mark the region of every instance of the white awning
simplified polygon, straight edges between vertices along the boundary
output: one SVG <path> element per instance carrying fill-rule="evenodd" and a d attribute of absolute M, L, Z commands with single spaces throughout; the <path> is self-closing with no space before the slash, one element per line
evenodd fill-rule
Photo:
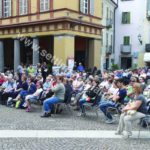
<path fill-rule="evenodd" d="M 144 62 L 150 62 L 150 53 L 145 53 L 144 56 Z"/>

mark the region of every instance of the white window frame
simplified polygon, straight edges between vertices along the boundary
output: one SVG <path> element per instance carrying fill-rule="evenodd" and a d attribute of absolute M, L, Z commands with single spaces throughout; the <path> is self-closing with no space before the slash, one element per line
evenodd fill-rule
<path fill-rule="evenodd" d="M 12 7 L 11 9 L 12 5 L 12 0 L 3 0 L 3 17 L 6 18 L 11 16 L 11 15 Z"/>
<path fill-rule="evenodd" d="M 43 12 L 51 10 L 50 9 L 50 1 L 48 0 L 40 0 L 40 12 Z"/>
<path fill-rule="evenodd" d="M 89 12 L 89 0 L 84 0 L 83 11 L 84 14 L 88 14 Z"/>
<path fill-rule="evenodd" d="M 89 12 L 89 7 L 88 9 L 89 5 L 89 0 L 80 0 L 80 11 L 85 14 L 88 14 Z"/>
<path fill-rule="evenodd" d="M 26 15 L 28 12 L 28 0 L 19 0 L 19 15 Z"/>

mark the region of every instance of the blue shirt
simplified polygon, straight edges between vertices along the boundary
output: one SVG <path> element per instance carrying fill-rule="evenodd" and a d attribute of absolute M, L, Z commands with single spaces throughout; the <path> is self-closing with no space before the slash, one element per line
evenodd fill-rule
<path fill-rule="evenodd" d="M 127 94 L 127 90 L 125 89 L 119 89 L 119 91 L 117 92 L 119 92 L 118 96 L 120 97 L 118 101 L 119 102 L 122 104 L 124 104 L 124 98 L 125 98 Z"/>
<path fill-rule="evenodd" d="M 77 70 L 81 72 L 83 72 L 85 70 L 83 66 L 78 66 Z"/>

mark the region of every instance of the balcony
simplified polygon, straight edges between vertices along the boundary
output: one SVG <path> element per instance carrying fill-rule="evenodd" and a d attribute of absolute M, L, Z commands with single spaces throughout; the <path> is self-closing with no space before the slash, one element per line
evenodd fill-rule
<path fill-rule="evenodd" d="M 146 15 L 148 20 L 150 20 L 150 0 L 147 0 L 147 14 Z"/>
<path fill-rule="evenodd" d="M 150 52 L 150 44 L 146 44 L 145 47 L 145 52 Z"/>
<path fill-rule="evenodd" d="M 125 55 L 131 54 L 131 45 L 123 45 L 122 43 L 121 48 L 121 53 L 123 54 L 127 54 Z"/>
<path fill-rule="evenodd" d="M 107 29 L 112 28 L 113 23 L 112 19 L 106 19 L 106 28 L 109 28 Z"/>
<path fill-rule="evenodd" d="M 112 46 L 106 46 L 106 55 L 111 55 L 112 53 Z"/>

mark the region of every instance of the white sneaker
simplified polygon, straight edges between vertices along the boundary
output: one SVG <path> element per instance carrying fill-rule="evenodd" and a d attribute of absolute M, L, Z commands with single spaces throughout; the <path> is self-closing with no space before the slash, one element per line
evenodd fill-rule
<path fill-rule="evenodd" d="M 80 113 L 76 116 L 81 117 L 85 117 L 86 115 L 86 113 Z"/>
<path fill-rule="evenodd" d="M 123 135 L 123 132 L 117 131 L 116 130 L 115 135 Z"/>
<path fill-rule="evenodd" d="M 112 124 L 116 121 L 112 119 L 109 119 L 104 122 L 108 124 Z"/>
<path fill-rule="evenodd" d="M 132 133 L 128 133 L 127 132 L 123 133 L 123 136 L 121 136 L 125 139 L 129 139 L 130 137 L 131 135 L 132 137 Z"/>

